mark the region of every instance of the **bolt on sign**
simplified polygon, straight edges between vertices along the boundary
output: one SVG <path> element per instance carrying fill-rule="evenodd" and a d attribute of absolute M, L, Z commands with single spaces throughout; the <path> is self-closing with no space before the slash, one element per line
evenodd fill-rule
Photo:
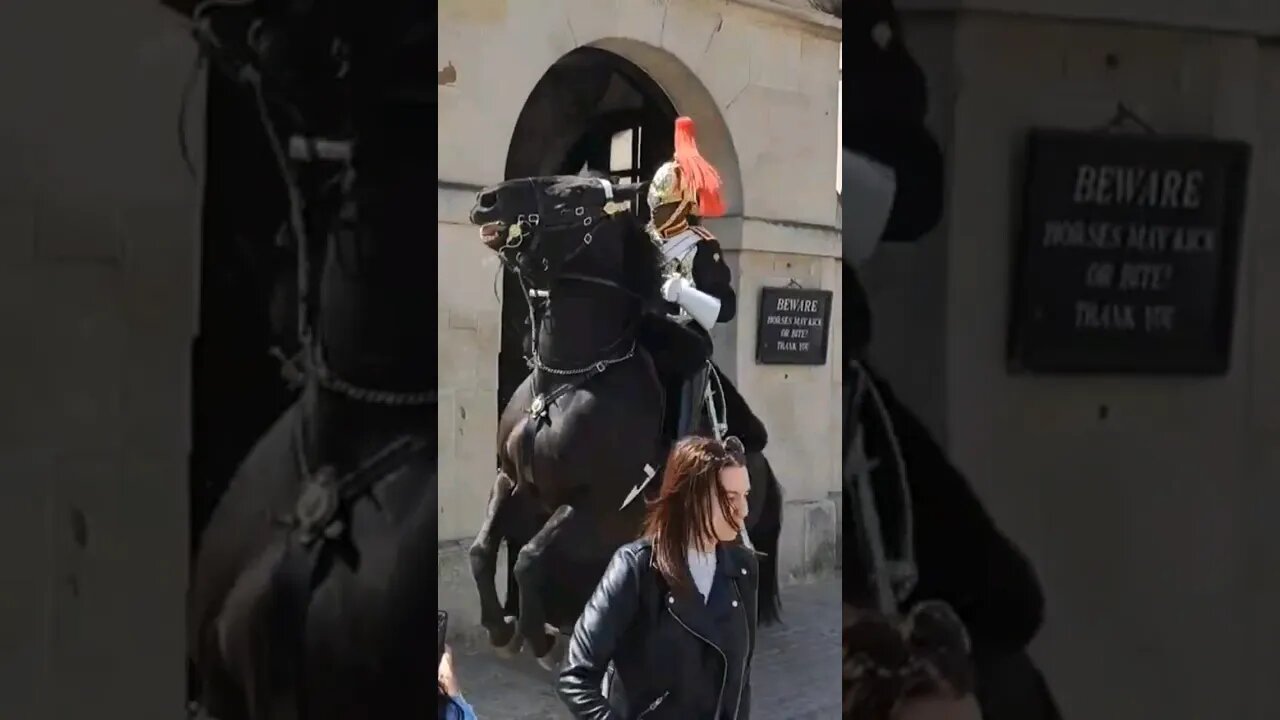
<path fill-rule="evenodd" d="M 792 287 L 766 287 L 761 290 L 760 312 L 758 316 L 756 361 L 760 364 L 824 365 L 826 361 L 833 291 Z"/>
<path fill-rule="evenodd" d="M 1023 204 L 1023 227 L 1016 246 L 1010 318 L 1009 361 L 1014 372 L 1223 374 L 1229 367 L 1237 271 L 1250 153 L 1247 143 L 1211 139 L 1037 129 L 1030 132 Z"/>

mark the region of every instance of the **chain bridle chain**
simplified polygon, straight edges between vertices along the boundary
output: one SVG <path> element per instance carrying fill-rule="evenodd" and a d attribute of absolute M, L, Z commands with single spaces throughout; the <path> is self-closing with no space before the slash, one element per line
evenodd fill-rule
<path fill-rule="evenodd" d="M 344 379 L 331 371 L 324 362 L 321 352 L 317 349 L 310 354 L 313 373 L 320 386 L 360 402 L 390 406 L 421 406 L 435 403 L 438 395 L 436 390 L 411 392 L 405 392 L 367 388 L 356 385 Z"/>
<path fill-rule="evenodd" d="M 580 368 L 556 368 L 545 364 L 540 358 L 536 352 L 528 359 L 529 365 L 533 368 L 548 374 L 562 376 L 570 376 L 582 374 L 592 371 L 598 373 L 602 372 L 610 366 L 624 362 L 634 356 L 637 345 L 633 340 L 627 352 L 620 356 L 595 362 Z"/>

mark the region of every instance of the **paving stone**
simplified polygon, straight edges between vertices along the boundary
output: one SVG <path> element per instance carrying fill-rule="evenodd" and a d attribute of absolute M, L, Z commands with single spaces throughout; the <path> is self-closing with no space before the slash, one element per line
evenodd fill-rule
<path fill-rule="evenodd" d="M 762 629 L 752 672 L 752 716 L 757 719 L 782 720 L 828 720 L 839 718 L 840 670 L 840 613 L 841 587 L 838 579 L 826 579 L 812 584 L 784 587 L 782 592 L 784 623 Z M 456 654 L 456 669 L 465 697 L 474 705 L 480 720 L 568 720 L 570 716 L 554 694 L 551 675 L 541 669 L 527 652 L 514 660 L 503 660 L 488 651 Z"/>

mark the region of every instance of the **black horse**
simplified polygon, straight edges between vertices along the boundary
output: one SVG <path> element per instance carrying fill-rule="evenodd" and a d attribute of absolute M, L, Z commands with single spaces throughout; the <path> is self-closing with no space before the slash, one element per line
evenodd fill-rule
<path fill-rule="evenodd" d="M 305 1 L 236 7 L 217 28 L 253 27 L 252 41 L 241 46 L 226 35 L 204 38 L 219 63 L 251 82 L 289 194 L 291 239 L 299 257 L 300 341 L 307 381 L 301 396 L 251 449 L 214 511 L 200 541 L 188 597 L 189 649 L 203 707 L 218 720 L 350 720 L 428 716 L 436 702 L 425 681 L 436 666 L 429 601 L 435 584 L 436 510 L 435 327 L 423 320 L 437 302 L 423 276 L 434 268 L 433 216 L 422 212 L 421 198 L 434 190 L 432 147 L 422 134 L 436 108 L 408 86 L 433 24 L 423 4 L 407 2 L 352 16 Z M 285 158 L 286 131 L 301 139 L 305 156 L 322 146 L 308 141 L 321 134 L 337 151 L 337 163 L 302 166 Z"/>
<path fill-rule="evenodd" d="M 483 242 L 516 272 L 527 294 L 547 293 L 540 317 L 535 318 L 531 373 L 516 391 L 498 422 L 499 469 L 483 523 L 470 552 L 481 601 L 482 621 L 494 646 L 514 651 L 525 640 L 545 667 L 553 666 L 557 639 L 545 626 L 569 632 L 615 549 L 638 536 L 648 481 L 659 472 L 671 439 L 663 437 L 664 397 L 653 357 L 646 346 L 682 351 L 672 345 L 645 341 L 666 327 L 659 318 L 660 258 L 635 211 L 644 195 L 645 184 L 613 186 L 594 178 L 559 176 L 506 181 L 479 192 L 470 220 L 481 227 Z M 761 583 L 761 619 L 770 622 L 778 617 L 776 558 L 781 516 L 781 489 L 766 461 L 757 457 L 748 463 L 753 489 L 748 525 L 753 544 L 769 558 L 766 581 Z M 506 608 L 499 600 L 494 582 L 499 546 L 506 540 L 510 567 Z"/>

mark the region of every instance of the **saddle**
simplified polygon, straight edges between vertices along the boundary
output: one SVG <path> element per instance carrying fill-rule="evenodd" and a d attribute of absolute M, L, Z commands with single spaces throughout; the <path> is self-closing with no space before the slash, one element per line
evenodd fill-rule
<path fill-rule="evenodd" d="M 694 331 L 662 314 L 648 313 L 642 317 L 637 330 L 637 343 L 651 355 L 664 395 L 664 420 L 662 432 L 663 445 L 669 445 L 701 415 L 703 390 L 699 389 L 690 402 L 684 402 L 682 396 L 691 380 L 696 385 L 700 376 L 705 384 L 708 378 L 707 372 L 711 350 L 704 338 Z"/>
<path fill-rule="evenodd" d="M 695 331 L 673 320 L 664 314 L 652 312 L 643 314 L 637 328 L 637 343 L 650 353 L 660 378 L 688 377 L 703 367 L 711 355 L 711 348 L 706 340 Z"/>

